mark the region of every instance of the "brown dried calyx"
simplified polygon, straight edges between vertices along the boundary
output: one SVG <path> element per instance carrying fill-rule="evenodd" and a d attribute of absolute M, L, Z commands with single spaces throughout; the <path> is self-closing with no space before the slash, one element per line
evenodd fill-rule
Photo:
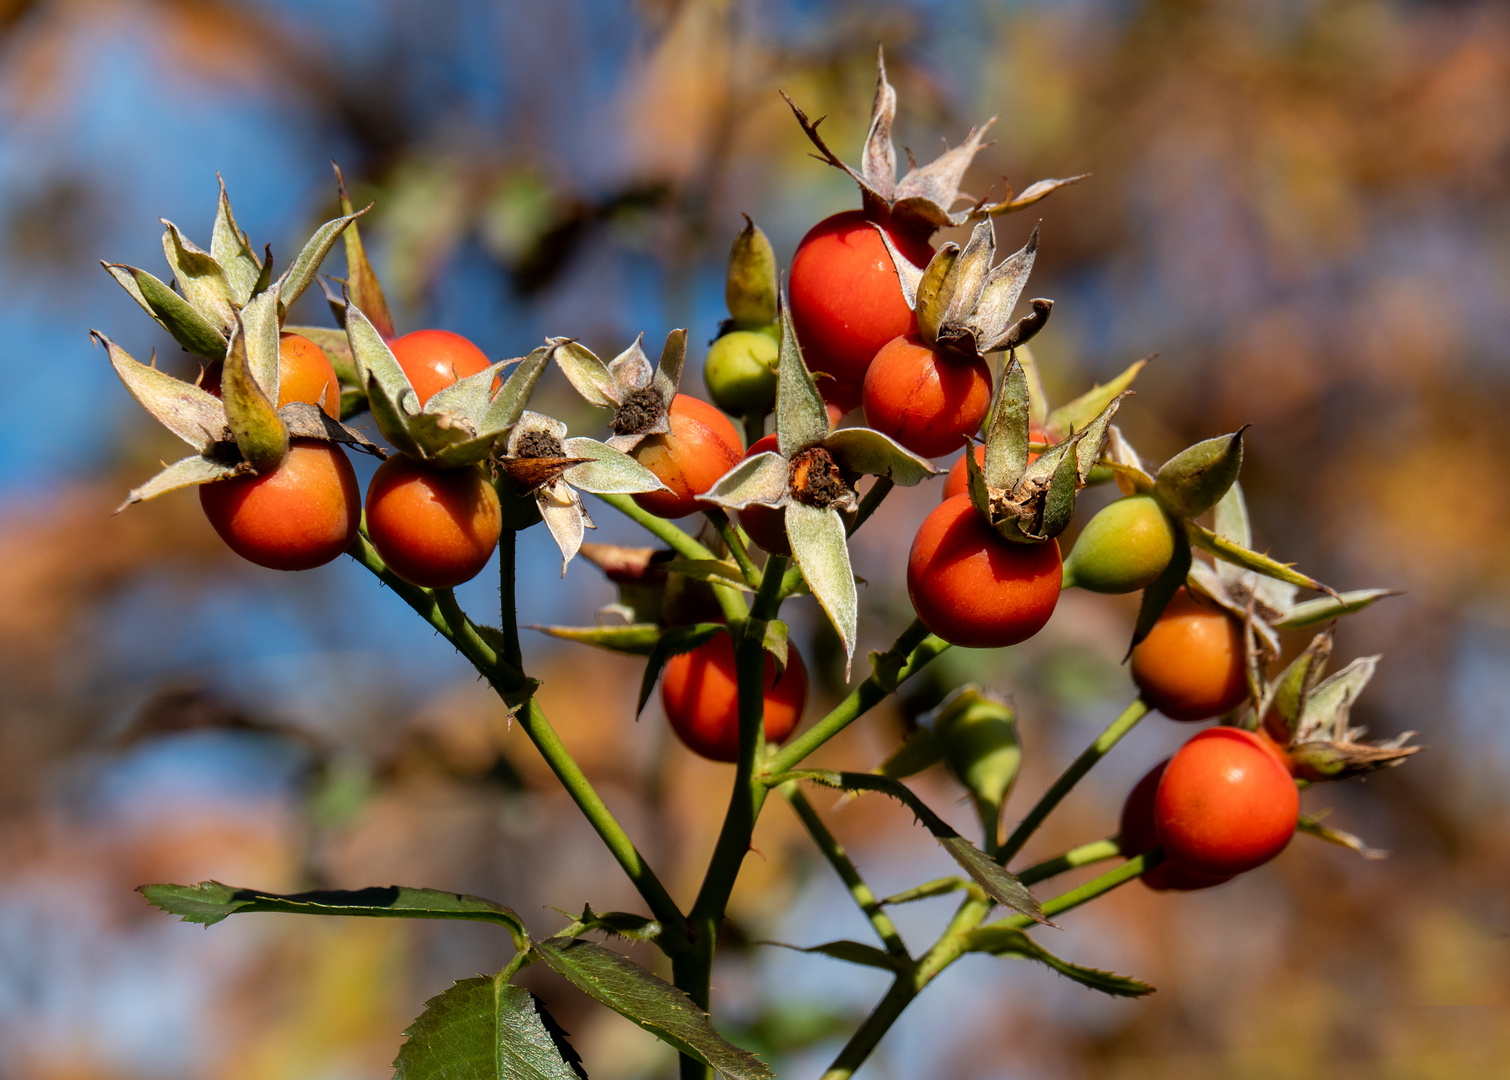
<path fill-rule="evenodd" d="M 859 173 L 843 162 L 826 145 L 816 129 L 823 118 L 813 121 L 783 93 L 798 121 L 825 161 L 849 174 L 860 186 L 866 210 L 890 215 L 900 228 L 926 237 L 939 228 L 964 224 L 967 220 L 1013 212 L 1034 204 L 1056 189 L 1083 179 L 1083 175 L 1065 179 L 1037 181 L 1015 198 L 1009 187 L 1007 198 L 999 202 L 975 201 L 969 209 L 955 213 L 952 206 L 965 197 L 958 189 L 975 155 L 983 148 L 982 137 L 995 117 L 972 129 L 960 146 L 950 149 L 928 164 L 919 167 L 908 150 L 908 170 L 899 181 L 896 177 L 896 154 L 890 137 L 897 106 L 896 92 L 887 80 L 883 51 L 877 48 L 877 82 L 870 123 Z"/>
<path fill-rule="evenodd" d="M 631 435 L 646 433 L 666 415 L 666 407 L 658 390 L 647 386 L 632 393 L 615 411 L 610 424 L 611 429 L 616 436 Z"/>
<path fill-rule="evenodd" d="M 799 452 L 791 461 L 789 472 L 790 494 L 795 500 L 819 509 L 853 503 L 855 497 L 852 489 L 831 454 L 819 445 Z"/>
<path fill-rule="evenodd" d="M 528 459 L 548 458 L 557 459 L 565 457 L 564 447 L 560 439 L 551 432 L 537 429 L 528 431 L 521 435 L 514 456 Z"/>

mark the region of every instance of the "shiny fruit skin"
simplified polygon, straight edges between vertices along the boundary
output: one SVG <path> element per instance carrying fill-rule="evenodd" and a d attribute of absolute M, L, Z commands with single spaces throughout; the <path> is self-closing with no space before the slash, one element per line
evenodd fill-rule
<path fill-rule="evenodd" d="M 473 343 L 461 335 L 438 329 L 426 329 L 412 332 L 390 341 L 389 348 L 410 382 L 422 406 L 435 393 L 461 379 L 478 373 L 491 365 L 488 357 Z"/>
<path fill-rule="evenodd" d="M 669 434 L 648 436 L 632 451 L 632 456 L 657 476 L 670 490 L 634 494 L 635 501 L 648 512 L 667 519 L 684 517 L 703 508 L 697 498 L 742 459 L 742 442 L 738 432 L 728 418 L 714 406 L 690 395 L 676 394 L 669 410 Z"/>
<path fill-rule="evenodd" d="M 941 501 L 945 501 L 953 496 L 968 493 L 968 476 L 963 453 L 954 462 L 946 474 Z M 975 443 L 973 449 L 977 464 L 984 468 L 985 448 L 983 443 Z M 1048 440 L 1044 433 L 1033 429 L 1030 433 L 1030 441 L 1045 444 Z M 1039 453 L 1030 451 L 1028 458 L 1029 463 L 1037 459 Z"/>
<path fill-rule="evenodd" d="M 343 451 L 334 444 L 298 438 L 276 470 L 263 476 L 240 476 L 199 486 L 199 495 L 205 515 L 220 536 L 235 553 L 257 565 L 280 570 L 306 570 L 328 563 L 345 551 L 355 537 L 360 523 L 361 497 L 355 474 Z"/>
<path fill-rule="evenodd" d="M 1116 500 L 1101 509 L 1085 524 L 1065 562 L 1065 588 L 1075 586 L 1094 592 L 1112 594 L 1132 592 L 1150 585 L 1167 567 L 1175 549 L 1175 527 L 1151 495 L 1133 494 Z"/>
<path fill-rule="evenodd" d="M 428 588 L 451 588 L 476 576 L 489 561 L 501 533 L 501 508 L 495 489 L 478 468 L 439 469 L 396 454 L 380 465 L 369 486 L 366 501 L 366 519 L 369 538 L 390 569 L 407 581 Z"/>
<path fill-rule="evenodd" d="M 843 405 L 846 412 L 858 404 L 866 371 L 878 351 L 893 338 L 916 330 L 916 321 L 903 296 L 894 264 L 875 226 L 863 211 L 855 210 L 833 215 L 814 226 L 798 245 L 788 276 L 790 308 L 796 334 L 811 372 L 827 374 L 816 381 L 824 399 Z M 935 251 L 926 240 L 887 229 L 893 243 L 904 256 L 921 267 L 927 264 Z"/>
<path fill-rule="evenodd" d="M 990 405 L 992 386 L 990 368 L 982 357 L 930 347 L 916 334 L 908 334 L 892 339 L 876 353 L 864 379 L 863 400 L 867 426 L 890 436 L 906 448 L 924 457 L 936 457 L 956 451 L 964 438 L 978 431 Z"/>
<path fill-rule="evenodd" d="M 778 343 L 768 333 L 736 330 L 717 339 L 710 348 L 704 369 L 704 381 L 713 402 L 726 412 L 739 415 L 752 411 L 769 411 L 773 406 L 777 384 L 776 367 L 779 350 Z"/>
<path fill-rule="evenodd" d="M 1267 862 L 1282 851 L 1295 831 L 1299 810 L 1298 792 L 1291 776 L 1252 732 L 1221 726 L 1200 732 L 1170 758 L 1154 797 L 1154 821 L 1159 840 L 1169 860 L 1192 873 L 1214 876 L 1239 874 Z"/>
<path fill-rule="evenodd" d="M 1119 844 L 1123 855 L 1132 858 L 1147 852 L 1159 844 L 1154 818 L 1154 800 L 1158 785 L 1170 760 L 1166 758 L 1141 778 L 1128 795 L 1121 813 L 1119 832 Z M 1177 865 L 1167 859 L 1140 876 L 1144 884 L 1157 891 L 1188 891 L 1211 887 L 1229 880 L 1231 875 L 1201 875 Z"/>
<path fill-rule="evenodd" d="M 1195 722 L 1223 715 L 1247 698 L 1242 627 L 1234 617 L 1213 603 L 1193 597 L 1183 587 L 1173 598 L 1146 638 L 1132 650 L 1131 675 L 1146 702 L 1172 720 Z"/>
<path fill-rule="evenodd" d="M 773 555 L 791 556 L 792 552 L 785 528 L 785 508 L 754 504 L 738 511 L 738 522 L 750 539 L 762 549 Z M 758 440 L 747 450 L 746 458 L 765 452 L 779 453 L 777 436 L 773 433 Z"/>
<path fill-rule="evenodd" d="M 663 707 L 674 731 L 685 745 L 701 756 L 719 762 L 736 762 L 738 754 L 738 713 L 735 651 L 729 634 L 721 632 L 692 651 L 672 657 L 662 673 L 660 690 Z M 807 677 L 803 661 L 795 647 L 789 647 L 787 667 L 778 680 L 775 658 L 765 655 L 764 696 L 764 730 L 766 742 L 781 743 L 793 732 L 801 716 L 807 695 Z"/>
<path fill-rule="evenodd" d="M 1059 549 L 1055 539 L 1032 545 L 1015 544 L 1001 538 L 975 510 L 966 494 L 945 501 L 925 518 L 912 545 L 907 570 L 908 592 L 919 618 L 931 632 L 955 645 L 983 648 L 1010 646 L 1034 636 L 1048 621 L 1060 596 L 1061 566 Z"/>
<path fill-rule="evenodd" d="M 340 388 L 336 373 L 328 356 L 315 342 L 301 335 L 286 331 L 280 333 L 279 352 L 279 393 L 277 409 L 296 401 L 319 405 L 323 394 L 323 411 L 333 419 L 340 419 Z M 221 397 L 223 361 L 215 361 L 206 367 L 199 386 L 217 397 Z"/>

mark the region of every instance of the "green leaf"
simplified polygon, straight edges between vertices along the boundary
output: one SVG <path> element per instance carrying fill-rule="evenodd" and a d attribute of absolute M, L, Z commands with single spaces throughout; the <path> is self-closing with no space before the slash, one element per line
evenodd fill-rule
<path fill-rule="evenodd" d="M 345 214 L 322 225 L 310 238 L 278 281 L 278 291 L 281 298 L 280 311 L 284 311 L 295 302 L 315 279 L 320 265 L 346 227 L 370 207 L 354 213 Z"/>
<path fill-rule="evenodd" d="M 506 927 L 518 943 L 528 941 L 523 922 L 513 910 L 486 899 L 466 894 L 396 886 L 372 887 L 356 890 L 318 890 L 286 895 L 233 887 L 212 880 L 193 885 L 151 884 L 137 888 L 150 903 L 168 913 L 179 915 L 183 921 L 212 925 L 233 914 L 267 912 L 339 916 L 446 919 L 489 922 Z"/>
<path fill-rule="evenodd" d="M 175 378 L 156 368 L 137 361 L 105 335 L 91 330 L 91 336 L 106 347 L 110 363 L 132 396 L 156 419 L 176 435 L 202 454 L 226 437 L 228 419 L 222 401 L 199 387 Z"/>
<path fill-rule="evenodd" d="M 1045 425 L 1047 432 L 1057 437 L 1062 437 L 1072 431 L 1077 431 L 1089 425 L 1105 408 L 1128 388 L 1152 357 L 1148 357 L 1135 362 L 1105 385 L 1097 385 L 1067 404 L 1049 413 Z"/>
<path fill-rule="evenodd" d="M 665 665 L 673 656 L 689 652 L 710 640 L 717 633 L 728 631 L 723 623 L 698 623 L 668 628 L 664 631 L 652 647 L 641 682 L 635 713 L 636 718 L 642 712 Z"/>
<path fill-rule="evenodd" d="M 1144 588 L 1128 653 L 1149 634 L 1171 600 L 1185 583 L 1193 562 L 1190 542 L 1176 530 L 1170 561 L 1156 579 Z"/>
<path fill-rule="evenodd" d="M 1010 354 L 986 427 L 985 436 L 984 473 L 986 482 L 993 490 L 1011 491 L 1023 477 L 1028 466 L 1029 450 L 1029 417 L 1030 405 L 1026 376 L 1014 353 Z"/>
<path fill-rule="evenodd" d="M 1323 597 L 1295 605 L 1273 624 L 1276 629 L 1301 629 L 1313 626 L 1362 610 L 1380 599 L 1398 594 L 1396 590 L 1380 589 L 1367 589 L 1341 593 L 1338 597 Z"/>
<path fill-rule="evenodd" d="M 280 465 L 289 450 L 288 430 L 274 406 L 252 375 L 246 334 L 238 312 L 222 374 L 222 394 L 228 424 L 242 458 L 259 474 L 271 473 Z"/>
<path fill-rule="evenodd" d="M 222 360 L 226 347 L 226 338 L 190 304 L 156 277 L 145 271 L 121 264 L 101 264 L 162 327 L 182 346 L 190 352 L 209 360 Z"/>
<path fill-rule="evenodd" d="M 1153 992 L 1155 988 L 1138 980 L 1073 964 L 1052 954 L 1020 930 L 998 924 L 977 928 L 966 937 L 966 950 L 1000 956 L 1014 956 L 1034 960 L 1047 966 L 1062 975 L 1089 988 L 1112 996 L 1127 997 L 1140 997 Z"/>
<path fill-rule="evenodd" d="M 678 574 L 698 580 L 711 582 L 732 587 L 748 593 L 754 591 L 744 578 L 741 570 L 733 563 L 715 559 L 699 559 L 695 560 L 673 559 L 662 566 L 666 572 Z"/>
<path fill-rule="evenodd" d="M 624 654 L 649 656 L 662 633 L 662 628 L 656 623 L 632 623 L 621 626 L 572 627 L 566 626 L 527 625 L 522 628 L 535 630 L 557 638 L 595 646 Z"/>
<path fill-rule="evenodd" d="M 221 267 L 210 254 L 185 239 L 173 223 L 162 218 L 165 229 L 162 240 L 164 252 L 178 286 L 186 300 L 214 327 L 228 333 L 232 325 L 234 309 L 231 289 Z"/>
<path fill-rule="evenodd" d="M 604 362 L 583 345 L 571 338 L 547 338 L 547 344 L 550 348 L 549 356 L 556 362 L 573 387 L 592 405 L 611 408 L 621 404 L 617 380 Z"/>
<path fill-rule="evenodd" d="M 352 300 L 369 318 L 382 334 L 390 337 L 394 335 L 394 326 L 380 282 L 367 256 L 353 213 L 354 209 L 339 166 L 332 162 L 338 184 L 338 197 L 343 215 L 351 215 L 353 219 L 342 235 L 347 266 L 346 284 Z"/>
<path fill-rule="evenodd" d="M 781 331 L 777 370 L 778 378 L 775 409 L 777 442 L 781 457 L 789 460 L 802 450 L 822 442 L 829 432 L 829 420 L 827 410 L 813 377 L 805 362 L 792 325 L 788 303 L 783 303 L 780 317 Z"/>
<path fill-rule="evenodd" d="M 1304 588 L 1324 592 L 1333 597 L 1339 595 L 1331 588 L 1293 569 L 1293 564 L 1280 563 L 1267 555 L 1258 553 L 1231 542 L 1195 522 L 1185 520 L 1183 524 L 1187 536 L 1196 546 L 1222 560 L 1266 576 Z"/>
<path fill-rule="evenodd" d="M 697 1007 L 685 994 L 623 956 L 586 940 L 554 938 L 536 944 L 536 951 L 547 964 L 588 995 L 641 1026 L 682 1053 L 705 1063 L 731 1080 L 773 1080 L 774 1074 L 758 1057 L 729 1043 L 715 1031 L 707 1014 Z"/>
<path fill-rule="evenodd" d="M 242 471 L 235 462 L 222 462 L 200 455 L 192 455 L 167 466 L 146 483 L 131 490 L 126 498 L 113 513 L 118 513 L 130 505 L 148 500 L 169 492 L 229 478 Z"/>
<path fill-rule="evenodd" d="M 855 581 L 849 558 L 845 525 L 838 511 L 832 507 L 820 509 L 791 500 L 785 507 L 785 527 L 794 557 L 809 587 L 840 636 L 846 658 L 845 677 L 848 682 L 857 633 L 858 603 Z"/>
<path fill-rule="evenodd" d="M 779 941 L 767 940 L 758 943 L 804 953 L 823 955 L 846 962 L 896 972 L 902 969 L 899 960 L 882 950 L 866 944 L 850 940 L 837 940 L 810 947 L 802 947 Z"/>
<path fill-rule="evenodd" d="M 251 247 L 249 240 L 236 224 L 223 179 L 217 174 L 219 193 L 217 212 L 212 232 L 210 255 L 221 267 L 231 291 L 231 297 L 236 304 L 243 305 L 253 296 L 264 269 Z"/>
<path fill-rule="evenodd" d="M 829 451 L 844 470 L 850 473 L 870 475 L 885 478 L 903 486 L 913 486 L 939 473 L 930 461 L 905 449 L 883 433 L 862 427 L 836 429 L 823 440 L 823 448 Z"/>
<path fill-rule="evenodd" d="M 464 979 L 426 1002 L 423 1013 L 403 1032 L 407 1040 L 393 1063 L 395 1080 L 587 1080 L 578 1055 L 565 1040 L 565 1035 L 537 998 L 523 988 L 507 984 L 501 974 Z"/>
<path fill-rule="evenodd" d="M 1214 507 L 1236 480 L 1242 464 L 1242 438 L 1247 425 L 1234 433 L 1202 441 L 1177 454 L 1161 467 L 1155 477 L 1155 494 L 1172 513 L 1182 518 L 1194 518 Z"/>
<path fill-rule="evenodd" d="M 766 325 L 777 319 L 777 261 L 770 241 L 746 213 L 744 226 L 732 245 L 726 277 L 725 292 L 726 304 L 732 318 L 739 324 Z"/>
<path fill-rule="evenodd" d="M 598 914 L 588 903 L 577 921 L 583 927 L 578 933 L 598 931 L 627 940 L 639 942 L 652 941 L 661 935 L 663 928 L 659 921 L 644 916 L 623 912 L 609 912 Z"/>
<path fill-rule="evenodd" d="M 572 486 L 595 494 L 636 493 L 667 489 L 666 485 L 651 471 L 634 458 L 601 442 L 588 438 L 571 438 L 564 441 L 565 456 L 590 459 L 565 471 L 563 478 Z"/>

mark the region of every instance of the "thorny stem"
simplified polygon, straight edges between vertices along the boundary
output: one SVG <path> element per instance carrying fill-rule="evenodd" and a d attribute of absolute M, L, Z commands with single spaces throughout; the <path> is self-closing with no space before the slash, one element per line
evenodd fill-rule
<path fill-rule="evenodd" d="M 1002 846 L 997 859 L 1003 865 L 1016 855 L 1042 822 L 1093 766 L 1148 713 L 1150 706 L 1140 696 L 1126 707 L 1122 712 L 1066 770 L 1032 808 Z"/>
<path fill-rule="evenodd" d="M 860 501 L 855 518 L 846 532 L 852 536 L 875 511 L 894 487 L 894 481 L 887 477 L 876 477 Z"/>
<path fill-rule="evenodd" d="M 854 900 L 890 954 L 911 963 L 911 957 L 895 926 L 843 848 L 799 789 L 796 781 L 781 784 L 780 791 L 796 812 L 819 849 L 843 882 Z"/>
<path fill-rule="evenodd" d="M 762 572 L 754 563 L 738 530 L 726 512 L 719 508 L 711 507 L 704 512 L 708 519 L 714 526 L 737 564 L 746 583 L 753 588 L 759 587 L 762 579 Z"/>
<path fill-rule="evenodd" d="M 1117 838 L 1113 837 L 1083 844 L 1060 855 L 1029 867 L 1015 875 L 1022 884 L 1026 886 L 1045 880 L 1072 869 L 1113 858 L 1121 854 Z"/>
<path fill-rule="evenodd" d="M 508 660 L 523 671 L 522 654 L 518 631 L 516 593 L 516 565 L 517 533 L 512 529 L 505 528 L 500 537 L 499 547 L 500 559 L 500 619 L 505 641 L 505 653 Z"/>

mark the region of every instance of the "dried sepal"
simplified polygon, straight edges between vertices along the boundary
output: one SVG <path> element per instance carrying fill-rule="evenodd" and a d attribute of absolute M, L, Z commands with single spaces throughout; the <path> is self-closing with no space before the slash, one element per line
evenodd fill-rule
<path fill-rule="evenodd" d="M 354 218 L 353 207 L 340 167 L 333 160 L 332 165 L 337 182 L 339 203 L 343 215 L 349 215 L 354 219 L 342 235 L 347 265 L 346 286 L 354 303 L 362 310 L 383 335 L 391 338 L 394 334 L 394 326 L 381 284 L 367 256 Z"/>
<path fill-rule="evenodd" d="M 216 216 L 212 230 L 210 255 L 220 267 L 230 289 L 232 302 L 243 306 L 257 293 L 259 284 L 266 288 L 267 280 L 265 262 L 257 257 L 248 237 L 236 224 L 223 178 L 217 173 L 219 195 Z"/>
<path fill-rule="evenodd" d="M 1328 629 L 1314 637 L 1305 649 L 1264 689 L 1257 711 L 1263 725 L 1279 744 L 1287 747 L 1296 737 L 1311 694 L 1324 676 L 1333 648 L 1333 633 Z"/>
<path fill-rule="evenodd" d="M 961 256 L 960 248 L 951 241 L 940 246 L 917 281 L 910 295 L 905 294 L 916 315 L 920 335 L 930 346 L 936 342 L 939 326 L 951 302 L 957 282 L 957 275 L 952 273 Z M 894 252 L 894 263 L 899 256 L 886 237 L 888 249 Z M 884 238 L 885 231 L 879 230 Z"/>
<path fill-rule="evenodd" d="M 1106 384 L 1098 384 L 1072 401 L 1049 412 L 1043 421 L 1043 430 L 1052 439 L 1058 439 L 1070 431 L 1080 429 L 1088 424 L 1113 400 L 1129 387 L 1153 356 L 1136 361 Z"/>
<path fill-rule="evenodd" d="M 1388 740 L 1372 743 L 1364 742 L 1365 729 L 1350 726 L 1350 708 L 1373 675 L 1380 656 L 1361 657 L 1314 686 L 1305 701 L 1293 742 L 1288 748 L 1293 770 L 1298 777 L 1314 781 L 1338 780 L 1399 765 L 1408 757 L 1420 751 L 1422 747 L 1405 745 L 1416 733 L 1407 732 Z"/>
<path fill-rule="evenodd" d="M 250 472 L 250 466 L 238 460 L 225 461 L 202 455 L 191 455 L 167 466 L 147 482 L 131 490 L 126 498 L 112 513 L 119 513 L 132 504 L 146 501 L 172 491 L 213 482 Z"/>
<path fill-rule="evenodd" d="M 736 325 L 765 326 L 776 320 L 778 304 L 778 271 L 775 253 L 769 240 L 748 215 L 744 215 L 746 224 L 736 237 L 731 250 L 725 284 L 725 297 L 728 310 Z"/>
<path fill-rule="evenodd" d="M 587 513 L 577 492 L 562 480 L 558 479 L 539 488 L 535 493 L 541 516 L 562 554 L 561 576 L 564 577 L 569 564 L 580 548 L 586 528 L 597 528 Z"/>
<path fill-rule="evenodd" d="M 1333 588 L 1295 570 L 1292 564 L 1282 563 L 1264 554 L 1253 551 L 1229 540 L 1195 522 L 1186 520 L 1181 523 L 1192 544 L 1217 558 L 1262 575 L 1303 588 L 1323 592 L 1336 599 L 1341 597 Z"/>
<path fill-rule="evenodd" d="M 546 339 L 550 357 L 554 359 L 569 381 L 590 404 L 615 409 L 610 425 L 614 433 L 606 444 L 624 452 L 632 451 L 646 436 L 669 434 L 669 411 L 678 391 L 686 350 L 686 329 L 674 329 L 668 336 L 658 362 L 653 369 L 642 345 L 643 333 L 615 359 L 607 364 L 574 339 L 559 337 Z"/>
<path fill-rule="evenodd" d="M 1089 177 L 1089 172 L 1069 177 L 1037 181 L 1020 193 L 1014 194 L 1008 185 L 1006 198 L 993 203 L 982 203 L 971 209 L 965 217 L 969 219 L 1000 216 L 1022 210 L 1037 203 L 1058 189 L 1075 184 Z"/>
<path fill-rule="evenodd" d="M 209 322 L 224 334 L 229 335 L 236 306 L 230 285 L 222 268 L 211 254 L 185 238 L 175 224 L 160 218 L 165 227 L 162 242 L 163 250 L 176 282 L 185 299 Z"/>
<path fill-rule="evenodd" d="M 1141 458 L 1115 424 L 1109 426 L 1104 457 L 1112 471 L 1113 477 L 1119 489 L 1124 495 L 1141 494 L 1151 494 L 1154 489 L 1154 477 L 1146 469 Z"/>
<path fill-rule="evenodd" d="M 217 443 L 228 438 L 226 409 L 222 401 L 199 387 L 173 377 L 155 367 L 137 361 L 122 348 L 98 331 L 91 331 L 92 338 L 106 347 L 109 360 L 130 393 L 154 418 L 200 453 L 204 453 Z"/>
<path fill-rule="evenodd" d="M 277 409 L 279 417 L 286 427 L 290 438 L 299 438 L 341 443 L 368 454 L 379 457 L 386 457 L 386 453 L 359 431 L 347 426 L 332 418 L 318 405 L 306 402 L 290 402 Z"/>
<path fill-rule="evenodd" d="M 1324 841 L 1353 851 L 1368 860 L 1380 860 L 1388 857 L 1388 851 L 1371 847 L 1357 835 L 1341 830 L 1331 828 L 1323 824 L 1324 812 L 1312 815 L 1301 813 L 1297 823 L 1297 832 L 1303 833 Z"/>

